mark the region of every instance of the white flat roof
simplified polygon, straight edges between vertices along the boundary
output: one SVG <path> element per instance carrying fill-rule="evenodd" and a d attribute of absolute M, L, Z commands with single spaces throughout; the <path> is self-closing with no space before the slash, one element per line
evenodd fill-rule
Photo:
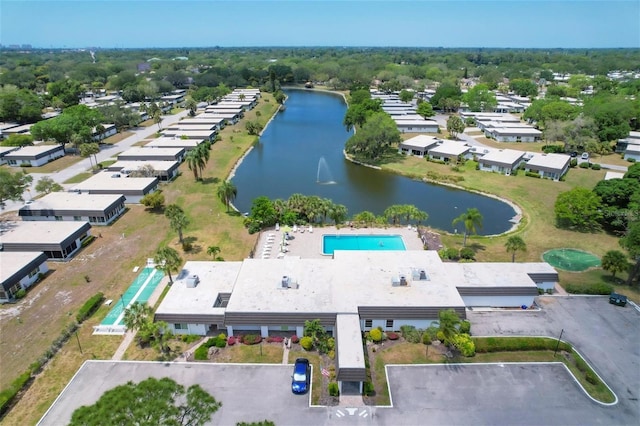
<path fill-rule="evenodd" d="M 439 142 L 439 139 L 435 137 L 426 135 L 417 135 L 400 143 L 402 147 L 408 147 L 427 148 L 436 144 Z"/>
<path fill-rule="evenodd" d="M 528 166 L 533 166 L 551 168 L 560 170 L 564 168 L 570 161 L 571 157 L 565 154 L 551 153 L 546 154 L 540 153 L 534 153 L 532 158 L 527 162 Z"/>
<path fill-rule="evenodd" d="M 458 155 L 462 155 L 470 149 L 470 146 L 465 144 L 464 142 L 458 142 L 454 141 L 444 140 L 442 143 L 428 150 L 429 154 L 435 154 Z"/>
<path fill-rule="evenodd" d="M 534 282 L 527 274 L 532 272 L 557 274 L 557 270 L 545 263 L 484 263 L 457 263 L 451 264 L 452 268 L 461 268 L 461 273 L 464 277 L 464 281 L 455 285 L 461 287 L 532 287 L 537 285 Z"/>
<path fill-rule="evenodd" d="M 155 314 L 169 314 L 179 312 L 183 313 L 209 315 L 218 313 L 223 316 L 225 308 L 213 308 L 219 293 L 231 293 L 235 284 L 235 281 L 243 262 L 187 261 L 176 279 L 158 308 Z M 195 288 L 187 288 L 185 278 L 192 275 L 197 275 L 200 281 Z"/>
<path fill-rule="evenodd" d="M 497 127 L 488 129 L 491 132 L 500 135 L 534 135 L 538 136 L 542 134 L 541 131 L 531 127 L 527 128 L 515 127 L 516 128 Z"/>
<path fill-rule="evenodd" d="M 124 172 L 131 172 L 140 169 L 145 166 L 150 166 L 157 171 L 166 172 L 175 167 L 179 165 L 177 161 L 166 161 L 144 160 L 138 161 L 119 161 L 109 166 L 108 165 L 109 169 L 116 169 L 121 170 Z"/>
<path fill-rule="evenodd" d="M 181 120 L 175 124 L 178 126 L 204 125 L 212 124 L 210 125 L 216 125 L 223 121 L 223 119 L 218 117 L 203 116 L 202 114 L 193 118 Z"/>
<path fill-rule="evenodd" d="M 57 144 L 55 145 L 44 145 L 24 146 L 17 150 L 11 152 L 5 155 L 5 158 L 16 156 L 21 156 L 19 157 L 28 156 L 34 156 L 39 155 L 58 150 L 62 150 L 62 146 Z"/>
<path fill-rule="evenodd" d="M 197 146 L 204 141 L 200 140 L 192 139 L 184 139 L 167 137 L 156 139 L 144 145 L 146 147 L 155 149 L 170 148 L 179 148 L 184 149 L 189 148 L 193 148 Z"/>
<path fill-rule="evenodd" d="M 71 189 L 76 190 L 86 191 L 97 190 L 112 190 L 113 192 L 122 191 L 142 191 L 148 187 L 158 183 L 158 179 L 154 177 L 153 178 L 137 177 L 128 178 L 121 175 L 121 177 L 114 177 L 120 173 L 109 171 L 103 171 L 78 184 Z"/>
<path fill-rule="evenodd" d="M 20 147 L 10 147 L 0 146 L 0 156 L 2 156 L 2 155 L 16 150 Z"/>
<path fill-rule="evenodd" d="M 484 155 L 479 161 L 485 162 L 487 161 L 506 164 L 513 164 L 522 158 L 526 153 L 523 151 L 508 149 L 504 149 L 502 150 L 492 150 Z"/>
<path fill-rule="evenodd" d="M 184 124 L 180 121 L 177 126 L 172 126 L 165 130 L 178 134 L 189 132 L 200 131 L 204 132 L 215 133 L 215 129 L 216 125 L 215 123 L 209 123 L 201 122 L 201 124 L 197 124 L 191 123 Z"/>
<path fill-rule="evenodd" d="M 35 260 L 43 254 L 43 252 L 10 252 L 0 251 L 0 284 L 12 277 L 24 267 Z"/>
<path fill-rule="evenodd" d="M 52 192 L 38 199 L 33 200 L 32 204 L 24 206 L 19 210 L 26 210 L 35 211 L 48 209 L 55 210 L 104 210 L 124 196 L 116 194 L 93 194 L 69 192 Z"/>
<path fill-rule="evenodd" d="M 482 120 L 478 119 L 477 123 L 489 128 L 533 128 L 528 124 L 520 122 L 505 122 L 490 120 Z"/>
<path fill-rule="evenodd" d="M 624 177 L 624 173 L 621 172 L 607 171 L 605 175 L 604 180 L 619 179 L 625 178 Z"/>
<path fill-rule="evenodd" d="M 183 148 L 160 148 L 138 147 L 132 147 L 127 150 L 119 154 L 118 156 L 145 156 L 149 157 L 160 156 L 176 156 L 182 153 Z"/>
<path fill-rule="evenodd" d="M 464 117 L 474 117 L 478 120 L 490 120 L 506 122 L 520 122 L 520 119 L 518 117 L 508 113 L 501 113 L 479 112 L 461 112 L 460 115 Z"/>
<path fill-rule="evenodd" d="M 0 242 L 5 243 L 20 243 L 31 244 L 35 243 L 46 244 L 58 244 L 70 236 L 77 232 L 89 222 L 80 221 L 18 221 L 14 222 L 6 222 L 3 226 L 3 231 L 0 235 Z"/>

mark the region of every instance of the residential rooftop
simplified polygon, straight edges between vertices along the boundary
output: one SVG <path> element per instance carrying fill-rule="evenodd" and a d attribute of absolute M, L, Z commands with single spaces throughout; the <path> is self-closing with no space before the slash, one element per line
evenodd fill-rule
<path fill-rule="evenodd" d="M 0 229 L 0 243 L 48 244 L 57 244 L 85 227 L 91 228 L 88 222 L 70 221 L 17 221 L 13 222 L 5 222 Z"/>
<path fill-rule="evenodd" d="M 533 153 L 533 156 L 529 159 L 527 163 L 528 167 L 534 166 L 535 167 L 544 167 L 556 169 L 563 169 L 570 160 L 572 158 L 569 156 L 564 154 L 552 153 L 544 154 L 546 153 Z"/>
<path fill-rule="evenodd" d="M 124 197 L 116 194 L 93 194 L 70 192 L 52 192 L 38 199 L 33 200 L 31 204 L 23 206 L 20 210 L 22 211 L 26 210 L 30 211 L 49 210 L 72 210 L 97 211 L 106 209 Z"/>

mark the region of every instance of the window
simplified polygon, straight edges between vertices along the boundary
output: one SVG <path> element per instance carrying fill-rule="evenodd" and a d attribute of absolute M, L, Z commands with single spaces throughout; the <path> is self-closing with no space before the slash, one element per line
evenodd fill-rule
<path fill-rule="evenodd" d="M 371 328 L 372 326 L 372 320 L 370 319 L 366 319 L 365 322 L 365 328 Z"/>
<path fill-rule="evenodd" d="M 188 330 L 188 324 L 184 324 L 178 323 L 176 324 L 174 324 L 175 331 L 176 330 Z"/>
<path fill-rule="evenodd" d="M 28 277 L 30 278 L 38 274 L 39 272 L 39 268 L 37 268 L 33 270 L 29 273 Z"/>
<path fill-rule="evenodd" d="M 394 320 L 390 319 L 392 320 L 387 319 L 386 321 L 386 325 L 385 327 L 389 329 L 389 328 L 393 329 L 394 324 Z"/>
<path fill-rule="evenodd" d="M 74 216 L 74 221 L 81 221 L 82 219 L 82 217 L 80 216 Z"/>
<path fill-rule="evenodd" d="M 63 217 L 61 216 L 55 216 L 55 220 L 58 221 L 62 221 L 63 219 Z"/>

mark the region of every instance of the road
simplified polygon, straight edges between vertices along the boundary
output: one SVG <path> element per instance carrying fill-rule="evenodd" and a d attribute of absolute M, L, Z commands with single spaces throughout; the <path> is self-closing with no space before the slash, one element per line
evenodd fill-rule
<path fill-rule="evenodd" d="M 62 183 L 79 174 L 90 170 L 92 165 L 93 159 L 86 158 L 58 172 L 49 174 L 39 173 L 29 173 L 33 178 L 30 188 L 26 189 L 22 196 L 23 200 L 31 200 L 37 193 L 35 187 L 38 181 L 43 177 L 47 175 L 56 182 L 68 189 L 71 185 Z M 148 127 L 141 127 L 131 130 L 133 135 L 118 142 L 112 145 L 102 145 L 101 150 L 96 156 L 98 163 L 107 160 L 124 151 L 158 131 L 158 125 L 154 124 Z M 189 111 L 185 110 L 176 114 L 164 116 L 161 125 L 163 129 L 176 122 L 187 115 Z M 18 210 L 24 205 L 24 201 L 7 201 L 5 207 L 0 212 L 4 213 Z"/>

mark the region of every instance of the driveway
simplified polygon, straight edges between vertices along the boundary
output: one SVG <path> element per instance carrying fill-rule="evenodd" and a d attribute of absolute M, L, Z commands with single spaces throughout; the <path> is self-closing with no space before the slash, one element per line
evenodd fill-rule
<path fill-rule="evenodd" d="M 480 312 L 468 311 L 467 318 L 472 322 L 472 334 L 477 335 L 534 335 L 558 337 L 563 330 L 562 339 L 572 344 L 586 359 L 617 395 L 620 401 L 617 408 L 628 415 L 634 421 L 619 424 L 640 423 L 640 312 L 629 305 L 623 308 L 609 304 L 607 296 L 573 296 L 563 297 L 550 296 L 537 298 L 537 302 L 541 307 L 541 311 L 488 311 Z"/>

